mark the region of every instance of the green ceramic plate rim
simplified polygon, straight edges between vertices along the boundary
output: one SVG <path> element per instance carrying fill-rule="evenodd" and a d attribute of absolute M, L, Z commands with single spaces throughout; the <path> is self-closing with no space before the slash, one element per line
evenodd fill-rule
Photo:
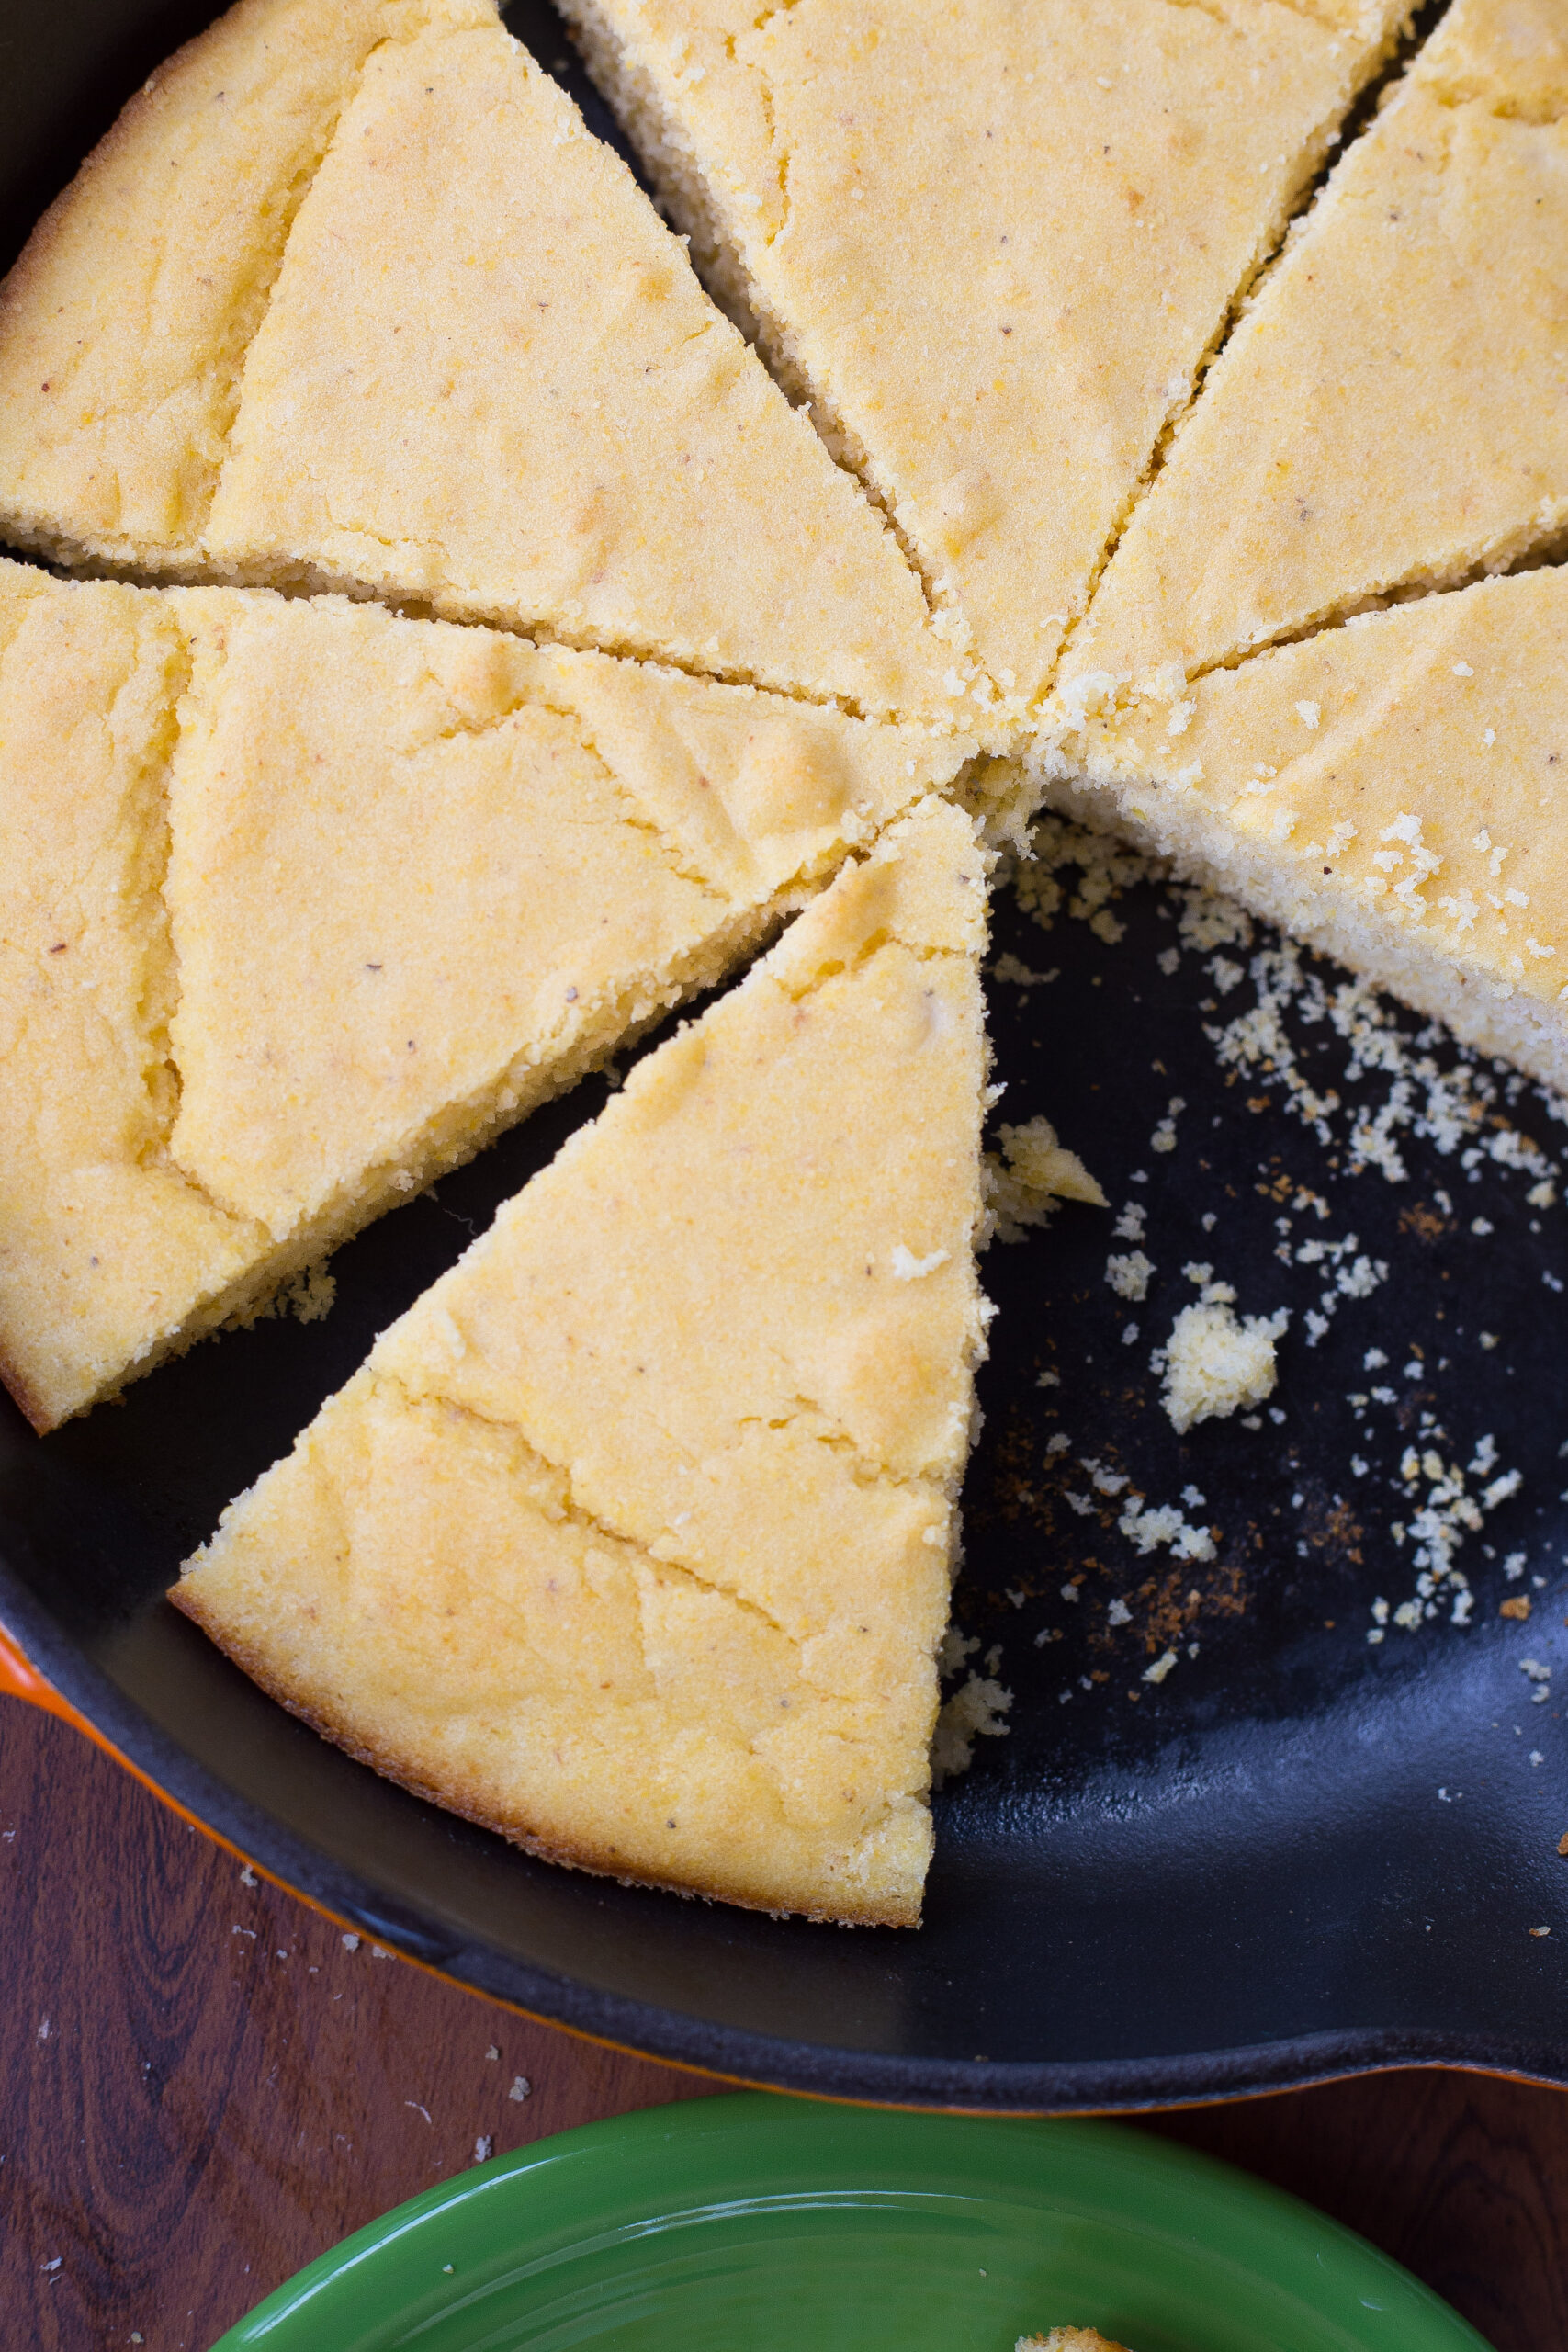
<path fill-rule="evenodd" d="M 574 2129 L 488 2162 L 405 2202 L 302 2269 L 223 2336 L 212 2352 L 322 2352 L 325 2346 L 392 2352 L 403 2319 L 429 2315 L 432 2289 L 446 2278 L 453 2305 L 493 2275 L 498 2257 L 515 2269 L 521 2240 L 544 2262 L 648 2222 L 770 2198 L 770 2185 L 809 2173 L 813 2190 L 864 2189 L 866 2166 L 886 2165 L 905 2190 L 961 2185 L 964 2196 L 1040 2197 L 1089 2219 L 1168 2232 L 1235 2295 L 1252 2281 L 1294 2295 L 1303 2312 L 1322 2318 L 1324 2352 L 1488 2352 L 1483 2340 L 1441 2299 L 1362 2238 L 1300 2200 L 1224 2164 L 1123 2124 L 1091 2120 L 987 2118 L 840 2105 L 762 2091 L 681 2101 Z M 1038 2312 L 1022 2324 L 1091 2324 L 1091 2315 Z"/>

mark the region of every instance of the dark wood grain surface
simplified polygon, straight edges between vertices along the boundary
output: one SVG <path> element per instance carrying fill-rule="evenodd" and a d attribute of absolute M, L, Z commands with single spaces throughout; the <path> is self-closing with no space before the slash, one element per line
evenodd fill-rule
<path fill-rule="evenodd" d="M 591 2045 L 518 2018 L 358 1941 L 239 1866 L 65 1726 L 0 1701 L 0 2352 L 89 2352 L 140 2342 L 153 2352 L 201 2352 L 264 2293 L 339 2238 L 421 2188 L 473 2163 L 580 2122 L 713 2089 L 704 2079 Z M 1393 2254 L 1460 2308 L 1500 2352 L 1556 2352 L 1568 2344 L 1568 2095 L 1465 2075 L 1394 2074 L 1264 2100 L 1151 2119 L 1153 2128 L 1247 2166 L 1320 2205 Z"/>

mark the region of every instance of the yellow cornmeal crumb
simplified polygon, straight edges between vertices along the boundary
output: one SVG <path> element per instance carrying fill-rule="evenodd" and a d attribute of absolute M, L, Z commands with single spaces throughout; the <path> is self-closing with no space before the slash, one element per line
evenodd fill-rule
<path fill-rule="evenodd" d="M 1050 1122 L 1042 1116 L 1018 1126 L 1003 1125 L 998 1131 L 1010 1172 L 1029 1191 L 1105 1208 L 1109 1205 L 1103 1191 L 1077 1154 L 1061 1145 Z"/>
<path fill-rule="evenodd" d="M 1372 978 L 1488 1051 L 1504 1054 L 1559 1089 L 1568 1085 L 1568 854 L 1559 818 L 1568 764 L 1568 688 L 1561 652 L 1568 633 L 1568 571 L 1541 569 L 1408 603 L 1201 678 L 1172 711 L 1149 703 L 1063 737 L 1055 792 L 1063 804 L 1098 809 L 1180 866 Z"/>
<path fill-rule="evenodd" d="M 1058 1200 L 1073 1200 L 1103 1208 L 1109 1206 L 1102 1190 L 1077 1153 L 1061 1145 L 1049 1120 L 1041 1115 L 1021 1125 L 1003 1125 L 998 1130 L 1001 1154 L 986 1154 L 985 1182 L 990 1223 L 997 1238 L 1005 1243 L 1025 1239 L 1027 1228 L 1046 1225 Z"/>
<path fill-rule="evenodd" d="M 1095 2330 L 1064 2327 L 1052 2329 L 1048 2334 L 1018 2338 L 1014 2352 L 1126 2352 L 1126 2348 L 1103 2336 Z"/>
<path fill-rule="evenodd" d="M 563 0 L 569 17 L 705 274 L 734 313 L 753 322 L 782 380 L 808 398 L 825 436 L 884 499 L 948 618 L 951 643 L 971 643 L 1007 707 L 1026 708 L 1046 685 L 1065 628 L 1082 611 L 1095 570 L 1169 418 L 1180 409 L 1235 297 L 1269 250 L 1359 85 L 1389 43 L 1405 0 L 1294 8 L 1258 0 L 1185 9 L 1155 0 L 807 0 L 761 15 L 743 0 Z"/>
<path fill-rule="evenodd" d="M 269 1292 L 724 969 L 897 810 L 952 775 L 968 746 L 712 682 L 345 604 L 249 592 L 61 583 L 28 567 L 0 562 L 0 1353 L 7 1384 L 39 1427 L 51 1426 Z"/>
<path fill-rule="evenodd" d="M 1259 1404 L 1273 1393 L 1277 1379 L 1275 1344 L 1288 1322 L 1288 1309 L 1269 1319 L 1252 1317 L 1238 1321 L 1228 1296 L 1214 1296 L 1206 1291 L 1203 1299 L 1179 1311 L 1165 1350 L 1166 1368 L 1162 1401 L 1174 1427 L 1182 1433 L 1201 1420 L 1229 1416 L 1244 1406 Z"/>
<path fill-rule="evenodd" d="M 192 565 L 233 417 L 245 348 L 263 313 L 296 210 L 367 56 L 378 42 L 401 40 L 429 22 L 484 21 L 489 0 L 244 0 L 152 74 L 41 222 L 0 292 L 0 514 L 11 543 L 166 571 Z"/>
<path fill-rule="evenodd" d="M 389 1775 L 550 1857 L 615 1875 L 843 1921 L 916 1922 L 931 1838 L 925 1795 L 953 1528 L 986 1318 L 971 1246 L 981 1218 L 978 1144 L 986 1057 L 977 963 L 984 936 L 984 861 L 959 810 L 928 801 L 820 897 L 740 987 L 634 1069 L 625 1089 L 396 1326 L 283 1461 L 232 1506 L 174 1596 L 245 1668 L 296 1712 Z M 900 1281 L 892 1261 L 900 1242 L 929 1270 Z"/>
<path fill-rule="evenodd" d="M 1164 691 L 1250 647 L 1352 611 L 1390 588 L 1451 584 L 1552 540 L 1568 522 L 1568 423 L 1562 322 L 1568 300 L 1568 27 L 1559 0 L 1459 0 L 1368 133 L 1350 149 L 1217 364 L 1149 494 L 1133 516 L 1063 672 L 1067 695 Z"/>

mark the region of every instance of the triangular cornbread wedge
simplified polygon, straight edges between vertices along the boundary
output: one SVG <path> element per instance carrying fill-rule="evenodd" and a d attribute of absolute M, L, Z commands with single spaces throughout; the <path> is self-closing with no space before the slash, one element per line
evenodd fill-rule
<path fill-rule="evenodd" d="M 884 499 L 939 602 L 1014 708 L 1036 700 L 1168 422 L 1181 409 L 1235 299 L 1269 252 L 1357 90 L 1391 41 L 1407 0 L 1330 0 L 1311 8 L 1239 0 L 1193 6 L 1145 0 L 808 0 L 762 12 L 734 0 L 563 0 L 563 6 L 705 274 L 738 315 L 753 319 L 777 373 L 809 401 L 825 435 Z"/>
<path fill-rule="evenodd" d="M 192 568 L 235 410 L 243 354 L 265 309 L 295 213 L 369 52 L 432 23 L 486 22 L 490 0 L 243 0 L 156 71 L 43 220 L 0 292 L 0 517 L 11 543 L 161 571 Z"/>
<path fill-rule="evenodd" d="M 39 1428 L 48 1428 L 118 1382 L 203 1301 L 220 1317 L 266 1245 L 265 1236 L 225 1215 L 170 1164 L 164 1146 L 177 1101 L 165 1041 L 174 992 L 161 883 L 166 855 L 165 781 L 186 656 L 181 631 L 160 596 L 104 582 L 63 587 L 38 571 L 0 562 L 0 1377 Z"/>
<path fill-rule="evenodd" d="M 1100 810 L 1197 875 L 1449 1023 L 1460 1035 L 1568 1091 L 1568 832 L 1562 819 L 1568 777 L 1568 571 L 1536 570 L 1394 607 L 1200 679 L 1172 713 L 1146 704 L 1090 728 L 1074 743 L 1076 781 L 1058 785 L 1065 797 Z"/>
<path fill-rule="evenodd" d="M 1550 542 L 1568 526 L 1568 21 L 1560 0 L 1459 0 L 1371 128 L 1338 164 L 1319 201 L 1209 377 L 1202 397 L 1121 542 L 1063 673 L 1067 694 L 1088 707 L 1125 691 L 1161 693 L 1252 647 L 1358 611 L 1385 593 L 1457 583 Z"/>
<path fill-rule="evenodd" d="M 340 8 L 337 0 L 244 0 L 238 13 L 177 61 L 166 89 L 134 108 L 35 238 L 7 288 L 0 351 L 0 526 L 49 551 L 210 578 L 371 589 L 456 618 L 478 618 L 873 713 L 952 722 L 964 665 L 931 628 L 920 584 L 883 521 L 701 290 L 682 244 L 561 90 L 500 25 L 491 0 Z M 104 214 L 126 181 L 136 198 L 128 232 Z M 249 78 L 238 92 L 211 89 L 236 54 Z M 273 60 L 296 47 L 305 61 L 283 90 Z M 209 239 L 224 266 L 202 287 Z M 136 500 L 120 498 L 121 469 L 135 472 Z M 179 358 L 163 356 L 165 310 Z M 367 21 L 384 35 L 363 55 Z"/>
<path fill-rule="evenodd" d="M 0 563 L 0 1352 L 7 1383 L 40 1428 L 51 1425 L 267 1292 L 591 1066 L 695 987 L 710 983 L 890 816 L 954 774 L 968 746 L 758 693 L 477 629 L 397 618 L 376 606 L 249 592 L 69 583 Z"/>
<path fill-rule="evenodd" d="M 378 1770 L 557 1860 L 749 1905 L 848 1921 L 915 1923 L 931 1841 L 926 1792 L 954 1522 L 986 1317 L 972 1256 L 982 1211 L 979 1140 L 986 1062 L 979 984 L 985 863 L 965 817 L 934 800 L 914 812 L 818 899 L 742 985 L 633 1070 L 625 1089 L 396 1326 L 283 1460 L 233 1505 L 175 1590 L 178 1603 L 276 1697 Z"/>

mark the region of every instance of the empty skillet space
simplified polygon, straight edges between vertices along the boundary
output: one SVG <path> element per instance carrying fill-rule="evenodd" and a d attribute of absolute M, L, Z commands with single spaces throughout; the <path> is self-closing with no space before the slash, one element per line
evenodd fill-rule
<path fill-rule="evenodd" d="M 1551 1686 L 1520 1670 L 1560 1657 L 1563 1544 L 1551 1350 L 1561 1211 L 1529 1207 L 1535 1168 L 1481 1159 L 1396 1128 L 1406 1176 L 1349 1172 L 1347 1046 L 1328 1023 L 1280 1014 L 1319 1091 L 1344 1095 L 1324 1146 L 1256 1068 L 1231 1083 L 1209 1031 L 1258 1008 L 1250 975 L 1214 996 L 1214 955 L 1246 969 L 1269 942 L 1180 948 L 1181 899 L 1134 881 L 1097 932 L 1062 910 L 1047 934 L 1007 890 L 998 897 L 990 993 L 1004 1122 L 1046 1111 L 1107 1187 L 1111 1213 L 1065 1206 L 1048 1234 L 991 1248 L 983 1278 L 1000 1307 L 981 1391 L 987 1420 L 965 1486 L 966 1555 L 955 1620 L 1014 1697 L 1007 1736 L 978 1740 L 972 1770 L 937 1795 L 938 1852 L 919 1934 L 781 1923 L 552 1871 L 376 1779 L 286 1717 L 174 1615 L 159 1597 L 185 1552 L 360 1361 L 367 1346 L 604 1096 L 594 1080 L 338 1253 L 333 1312 L 224 1336 L 42 1443 L 9 1426 L 3 1491 L 36 1655 L 41 1604 L 160 1732 L 137 1749 L 175 1792 L 271 1867 L 389 1939 L 497 1994 L 622 2040 L 744 2075 L 868 2096 L 982 2104 L 1105 2103 L 1241 2088 L 1381 2056 L 1461 2055 L 1550 2074 L 1562 2070 L 1562 1734 Z M 1147 1358 L 1197 1288 L 1182 1270 L 1199 1250 L 1247 1314 L 1292 1307 L 1269 1416 L 1171 1430 Z M 1371 1603 L 1416 1594 L 1410 1487 L 1399 1473 L 1409 1445 L 1467 1464 L 1488 1435 L 1495 1468 L 1467 1482 L 1475 1494 L 1520 1471 L 1452 1555 L 1473 1588 L 1469 1615 L 1378 1626 Z M 1314 1346 L 1306 1321 L 1345 1256 L 1299 1260 L 1303 1242 L 1350 1235 L 1382 1278 L 1343 1294 Z M 1134 1246 L 1112 1228 L 1129 1199 L 1145 1201 L 1145 1298 L 1127 1300 L 1104 1278 Z M 1169 1504 L 1203 1557 L 1179 1560 L 1118 1523 Z M 1479 1135 L 1524 1134 L 1549 1154 L 1556 1130 L 1530 1088 Z M 1385 1070 L 1362 1080 L 1364 1122 L 1397 1082 Z M 1531 1600 L 1529 1622 L 1498 1617 L 1504 1598 Z M 1177 1148 L 1150 1148 L 1169 1118 Z"/>

